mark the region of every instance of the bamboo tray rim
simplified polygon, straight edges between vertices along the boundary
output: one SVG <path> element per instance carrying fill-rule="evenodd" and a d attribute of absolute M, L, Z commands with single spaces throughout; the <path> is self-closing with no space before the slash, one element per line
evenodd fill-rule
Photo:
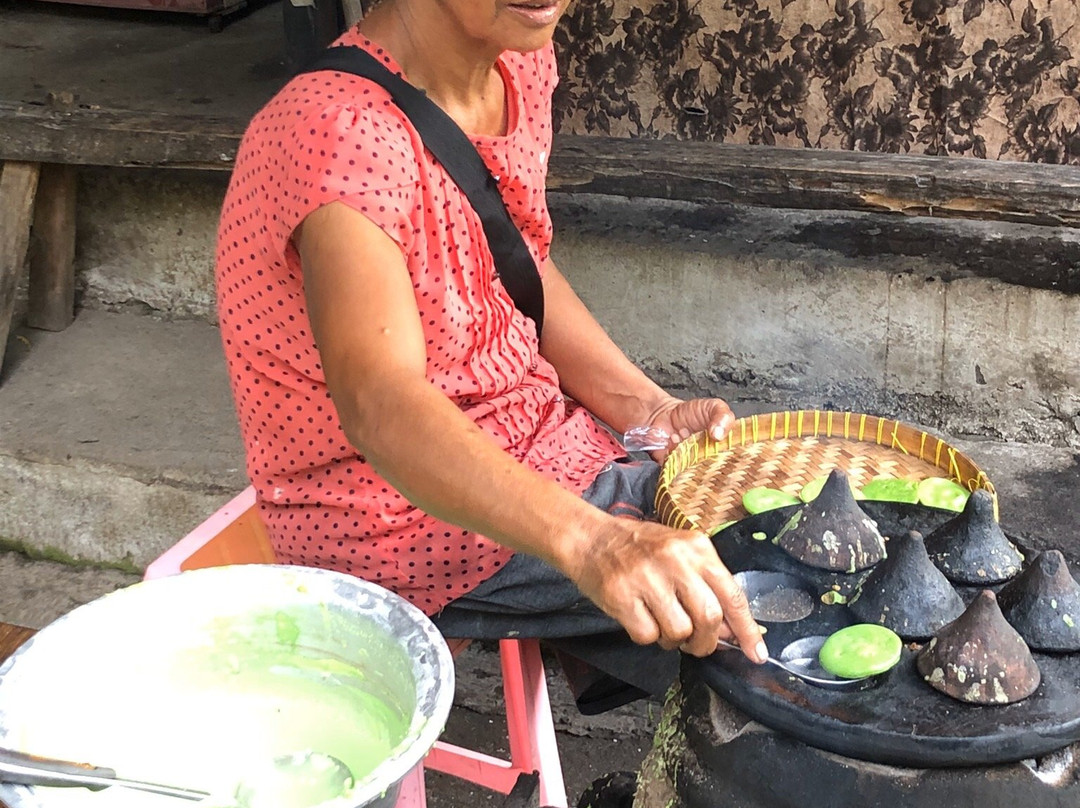
<path fill-rule="evenodd" d="M 862 443 L 871 444 L 918 459 L 936 467 L 946 476 L 970 491 L 984 488 L 993 496 L 995 517 L 998 513 L 998 503 L 995 489 L 987 474 L 968 456 L 945 439 L 913 425 L 898 420 L 863 413 L 832 410 L 790 410 L 756 414 L 738 418 L 724 438 L 717 440 L 702 431 L 681 442 L 669 455 L 663 464 L 655 498 L 656 513 L 662 522 L 677 527 L 699 527 L 697 518 L 684 512 L 670 489 L 679 475 L 698 464 L 728 452 L 737 454 L 740 449 L 761 443 L 788 439 L 821 438 L 845 440 L 855 445 Z"/>

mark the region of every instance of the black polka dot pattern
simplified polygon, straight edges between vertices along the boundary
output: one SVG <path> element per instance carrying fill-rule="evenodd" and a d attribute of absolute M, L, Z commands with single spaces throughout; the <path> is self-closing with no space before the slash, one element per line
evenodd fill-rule
<path fill-rule="evenodd" d="M 304 217 L 321 206 L 340 200 L 368 217 L 399 244 L 412 278 L 427 345 L 426 376 L 505 450 L 546 477 L 580 494 L 620 448 L 584 411 L 561 397 L 556 372 L 539 354 L 534 324 L 515 309 L 498 279 L 480 222 L 463 195 L 424 149 L 416 131 L 379 86 L 349 74 L 322 72 L 297 76 L 255 116 L 241 144 L 219 225 L 216 276 L 221 332 L 252 482 L 280 561 L 342 570 L 392 589 L 431 615 L 497 571 L 512 554 L 507 548 L 418 511 L 350 447 L 329 396 L 306 310 L 299 259 L 290 237 Z M 553 233 L 543 190 L 551 139 L 551 97 L 557 74 L 551 48 L 534 54 L 505 53 L 500 61 L 510 112 L 507 136 L 473 138 L 538 264 L 546 258 Z M 351 31 L 339 41 L 362 46 L 400 73 L 390 55 Z"/>

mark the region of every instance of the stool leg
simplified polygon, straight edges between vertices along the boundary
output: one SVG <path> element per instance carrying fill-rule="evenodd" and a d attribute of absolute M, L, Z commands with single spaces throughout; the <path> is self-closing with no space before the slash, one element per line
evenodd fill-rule
<path fill-rule="evenodd" d="M 402 780 L 395 808 L 426 808 L 426 794 L 423 763 L 414 767 Z"/>
<path fill-rule="evenodd" d="M 540 778 L 540 804 L 554 808 L 567 808 L 567 800 L 539 642 L 535 640 L 501 640 L 500 645 L 504 692 L 511 759 L 514 767 L 526 771 L 538 771 Z"/>

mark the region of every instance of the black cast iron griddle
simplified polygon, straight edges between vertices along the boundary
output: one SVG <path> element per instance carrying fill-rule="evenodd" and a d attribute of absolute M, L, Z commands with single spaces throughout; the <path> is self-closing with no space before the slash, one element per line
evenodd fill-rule
<path fill-rule="evenodd" d="M 840 693 L 813 687 L 770 665 L 756 666 L 738 652 L 720 651 L 695 663 L 696 670 L 716 693 L 760 723 L 820 749 L 871 762 L 908 767 L 952 767 L 996 764 L 1034 758 L 1080 740 L 1080 655 L 1033 654 L 1043 678 L 1035 694 L 1015 704 L 996 706 L 971 705 L 954 700 L 926 684 L 916 670 L 915 657 L 921 645 L 908 643 L 897 666 L 866 690 Z M 789 573 L 802 580 L 815 599 L 815 610 L 801 622 L 763 623 L 768 629 L 765 638 L 772 654 L 777 656 L 788 643 L 805 636 L 830 633 L 857 621 L 845 605 L 823 605 L 819 596 L 832 587 L 849 596 L 869 570 L 851 575 L 815 570 L 793 559 L 770 541 L 799 506 L 791 506 L 744 519 L 713 536 L 720 557 L 733 572 L 761 570 Z M 953 516 L 950 512 L 910 504 L 859 502 L 887 537 L 915 529 L 926 535 Z M 980 589 L 956 587 L 967 603 Z"/>

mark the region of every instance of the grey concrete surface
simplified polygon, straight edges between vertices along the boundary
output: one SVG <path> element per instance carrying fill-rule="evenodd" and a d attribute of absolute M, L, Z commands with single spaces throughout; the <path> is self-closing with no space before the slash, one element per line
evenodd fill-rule
<path fill-rule="evenodd" d="M 19 552 L 0 552 L 0 621 L 40 629 L 66 613 L 105 594 L 138 582 L 141 576 L 135 573 L 85 566 L 79 567 L 53 561 L 33 560 Z"/>
<path fill-rule="evenodd" d="M 185 109 L 199 116 L 252 115 L 286 80 L 281 3 L 255 0 L 245 12 L 233 16 L 224 31 L 216 34 L 209 31 L 205 20 L 192 15 L 147 10 L 131 11 L 19 0 L 0 0 L 3 24 L 0 30 L 0 99 L 43 104 L 51 93 L 72 93 L 75 103 L 94 107 L 178 112 Z"/>
<path fill-rule="evenodd" d="M 777 409 L 819 407 L 878 413 L 938 427 L 952 435 L 976 434 L 1012 442 L 1037 443 L 1080 448 L 1080 333 L 1073 326 L 1080 314 L 1080 295 L 1004 282 L 986 272 L 965 267 L 953 252 L 934 243 L 962 242 L 979 252 L 1030 250 L 1035 255 L 1052 250 L 1047 244 L 1080 246 L 1075 230 L 989 223 L 935 223 L 926 219 L 907 219 L 907 225 L 930 241 L 921 255 L 875 239 L 878 232 L 899 227 L 890 217 L 825 211 L 796 211 L 728 208 L 720 212 L 683 204 L 552 194 L 551 204 L 556 226 L 554 258 L 618 344 L 663 386 L 693 394 L 719 394 Z M 828 227 L 832 236 L 818 239 L 809 235 Z"/>
<path fill-rule="evenodd" d="M 61 333 L 21 330 L 13 336 L 0 385 L 0 489 L 6 501 L 0 512 L 0 539 L 72 559 L 124 565 L 138 571 L 246 484 L 240 443 L 216 328 L 196 321 L 159 322 L 150 317 L 83 310 L 73 325 Z"/>
<path fill-rule="evenodd" d="M 243 457 L 216 328 L 200 321 L 168 321 L 133 313 L 84 309 L 70 328 L 59 334 L 22 329 L 11 339 L 10 358 L 0 379 L 0 489 L 6 504 L 0 511 L 0 540 L 60 557 L 139 570 L 245 485 Z M 1068 553 L 1080 547 L 1080 480 L 1075 449 L 991 440 L 958 432 L 949 436 L 987 470 L 999 491 L 1003 521 L 1011 530 L 1062 545 Z M 728 384 L 719 391 L 733 401 L 738 414 L 768 409 L 768 403 L 746 397 L 743 388 Z"/>

